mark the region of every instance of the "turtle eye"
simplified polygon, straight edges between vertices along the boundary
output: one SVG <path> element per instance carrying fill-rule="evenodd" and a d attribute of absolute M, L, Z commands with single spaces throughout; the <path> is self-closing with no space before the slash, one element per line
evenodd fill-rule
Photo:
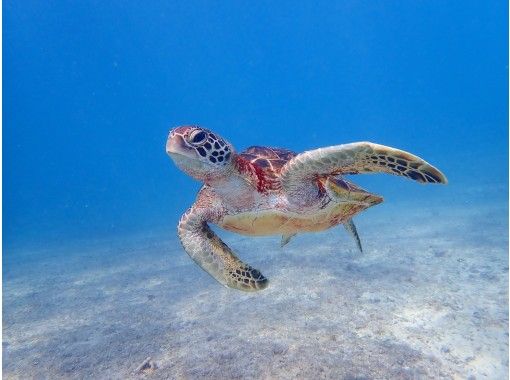
<path fill-rule="evenodd" d="M 196 130 L 192 132 L 189 138 L 189 140 L 192 144 L 196 145 L 200 145 L 206 141 L 207 136 L 205 132 L 201 130 Z"/>

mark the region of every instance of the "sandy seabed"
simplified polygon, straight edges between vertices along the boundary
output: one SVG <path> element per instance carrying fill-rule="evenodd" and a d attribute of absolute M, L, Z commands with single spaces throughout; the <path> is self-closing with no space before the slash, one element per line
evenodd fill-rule
<path fill-rule="evenodd" d="M 260 293 L 243 293 L 222 287 L 190 261 L 175 237 L 175 227 L 123 239 L 81 242 L 54 250 L 35 250 L 4 253 L 3 326 L 3 372 L 6 379 L 372 379 L 508 379 L 508 207 L 504 204 L 460 204 L 454 208 L 400 203 L 369 210 L 355 219 L 366 251 L 357 253 L 355 244 L 343 229 L 337 228 L 322 233 L 299 235 L 281 249 L 279 237 L 251 238 L 220 232 L 227 242 L 240 256 L 270 279 L 270 286 Z"/>

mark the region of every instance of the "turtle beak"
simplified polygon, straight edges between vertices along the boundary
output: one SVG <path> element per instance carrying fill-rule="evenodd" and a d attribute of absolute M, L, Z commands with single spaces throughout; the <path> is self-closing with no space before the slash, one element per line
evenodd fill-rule
<path fill-rule="evenodd" d="M 186 152 L 186 146 L 183 140 L 182 136 L 181 136 L 177 134 L 171 133 L 168 138 L 167 140 L 166 147 L 166 151 L 168 155 L 177 154 L 184 155 Z"/>

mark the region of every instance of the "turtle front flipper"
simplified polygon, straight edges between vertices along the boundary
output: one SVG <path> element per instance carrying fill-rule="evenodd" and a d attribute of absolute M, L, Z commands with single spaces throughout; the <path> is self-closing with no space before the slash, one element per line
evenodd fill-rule
<path fill-rule="evenodd" d="M 422 183 L 436 183 L 447 184 L 447 179 L 439 170 L 420 158 L 407 152 L 382 145 L 366 142 L 359 142 L 318 149 L 301 153 L 294 157 L 285 164 L 281 171 L 281 182 L 283 188 L 293 202 L 305 204 L 313 202 L 317 197 L 318 187 L 317 178 L 324 176 L 343 174 L 378 173 L 385 173 L 403 176 Z"/>
<path fill-rule="evenodd" d="M 242 262 L 232 251 L 210 228 L 207 223 L 210 210 L 192 207 L 182 216 L 178 226 L 178 235 L 185 250 L 194 261 L 203 269 L 219 282 L 224 285 L 233 288 L 244 291 L 254 291 L 261 290 L 267 287 L 268 281 L 259 271 Z"/>

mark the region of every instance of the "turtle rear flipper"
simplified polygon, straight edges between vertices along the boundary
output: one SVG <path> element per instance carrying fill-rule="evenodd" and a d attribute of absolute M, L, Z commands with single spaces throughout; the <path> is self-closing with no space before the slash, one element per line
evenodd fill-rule
<path fill-rule="evenodd" d="M 363 250 L 360 238 L 355 225 L 351 218 L 343 224 L 345 228 L 352 237 L 353 237 L 360 252 L 363 253 Z"/>
<path fill-rule="evenodd" d="M 324 188 L 331 199 L 338 203 L 342 203 L 359 204 L 368 207 L 384 202 L 381 196 L 369 192 L 339 176 L 329 176 L 324 178 L 319 179 L 323 188 Z"/>
<path fill-rule="evenodd" d="M 223 285 L 240 290 L 247 291 L 254 291 L 261 290 L 267 287 L 268 281 L 259 271 L 241 261 L 223 241 L 211 230 L 206 221 L 207 210 L 190 208 L 182 217 L 178 227 L 178 234 L 184 249 L 197 264 L 214 278 Z"/>
<path fill-rule="evenodd" d="M 284 247 L 285 245 L 289 243 L 292 238 L 293 237 L 297 234 L 295 233 L 286 233 L 288 234 L 283 234 L 281 240 L 280 247 Z"/>
<path fill-rule="evenodd" d="M 420 158 L 407 152 L 382 145 L 366 142 L 358 142 L 313 150 L 299 154 L 287 162 L 281 170 L 281 185 L 293 202 L 306 204 L 311 203 L 316 199 L 318 187 L 317 181 L 318 177 L 342 174 L 385 173 L 403 176 L 422 183 L 439 183 L 446 184 L 447 180 L 443 173 Z"/>

